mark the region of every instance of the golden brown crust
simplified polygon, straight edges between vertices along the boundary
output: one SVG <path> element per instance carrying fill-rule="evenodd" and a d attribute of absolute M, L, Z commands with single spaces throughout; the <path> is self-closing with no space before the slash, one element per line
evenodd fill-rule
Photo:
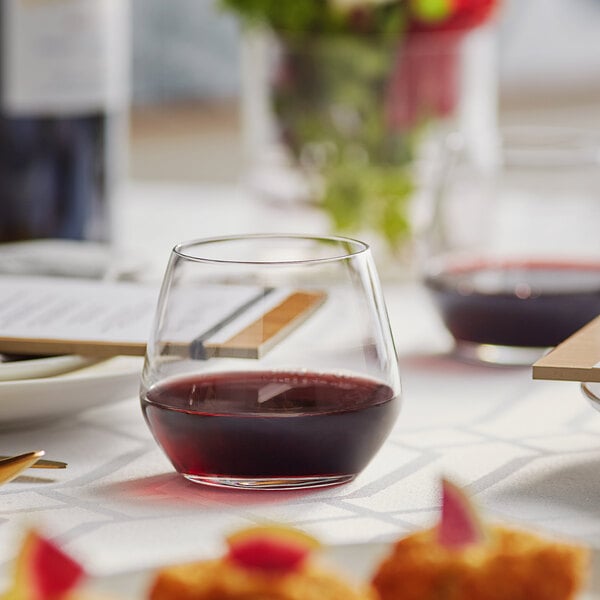
<path fill-rule="evenodd" d="M 587 569 L 589 557 L 585 549 L 567 544 L 550 542 L 530 533 L 510 530 L 500 527 L 490 527 L 486 544 L 473 545 L 462 550 L 449 550 L 436 543 L 434 530 L 421 531 L 406 537 L 396 543 L 391 553 L 381 564 L 373 579 L 373 584 L 383 600 L 517 600 L 570 600 L 582 585 Z"/>
<path fill-rule="evenodd" d="M 359 591 L 353 589 L 337 576 L 309 565 L 296 572 L 283 575 L 269 574 L 254 570 L 242 569 L 225 560 L 214 560 L 162 569 L 157 575 L 149 595 L 150 600 L 375 600 L 376 597 L 371 590 Z"/>

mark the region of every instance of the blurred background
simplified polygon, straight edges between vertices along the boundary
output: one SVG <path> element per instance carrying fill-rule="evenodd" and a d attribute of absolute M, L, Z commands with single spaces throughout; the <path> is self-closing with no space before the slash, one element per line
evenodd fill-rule
<path fill-rule="evenodd" d="M 291 220 L 281 211 L 279 221 L 232 219 L 214 202 L 202 202 L 215 213 L 192 236 L 246 228 L 350 233 L 397 253 L 412 251 L 408 240 L 417 238 L 434 213 L 425 200 L 439 180 L 426 138 L 445 141 L 448 130 L 462 132 L 471 158 L 493 164 L 499 124 L 556 125 L 595 129 L 600 113 L 600 0 L 471 0 L 462 3 L 445 2 L 449 12 L 434 24 L 420 19 L 416 7 L 445 5 L 430 1 L 368 3 L 341 10 L 337 0 L 292 5 L 246 0 L 60 0 L 50 3 L 23 3 L 16 0 L 2 0 L 0 14 L 2 57 L 0 75 L 0 242 L 45 238 L 82 239 L 100 242 L 129 237 L 129 225 L 112 207 L 124 208 L 135 197 L 162 190 L 125 186 L 128 202 L 112 203 L 120 183 L 176 185 L 191 203 L 215 193 L 204 184 L 216 184 L 230 203 L 238 199 L 245 211 L 271 211 L 269 207 L 304 209 L 307 222 Z M 251 33 L 237 19 L 248 18 L 257 7 L 271 35 Z M 303 33 L 296 39 L 285 29 L 290 23 Z M 172 237 L 189 236 L 188 230 L 174 228 Z M 308 11 L 313 21 L 302 22 L 302 11 Z"/>
<path fill-rule="evenodd" d="M 241 124 L 238 109 L 241 88 L 240 67 L 240 34 L 238 25 L 232 16 L 223 12 L 214 0 L 132 0 L 132 85 L 130 174 L 134 179 L 236 182 L 242 169 Z M 505 0 L 497 23 L 499 104 L 501 123 L 534 122 L 595 127 L 600 117 L 600 0 Z"/>

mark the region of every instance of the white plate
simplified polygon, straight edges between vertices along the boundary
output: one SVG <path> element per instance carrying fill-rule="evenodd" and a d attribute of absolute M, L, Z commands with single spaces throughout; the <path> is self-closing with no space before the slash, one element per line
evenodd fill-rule
<path fill-rule="evenodd" d="M 72 415 L 95 406 L 116 402 L 137 395 L 143 359 L 125 356 L 112 358 L 95 363 L 90 366 L 53 377 L 7 381 L 0 381 L 0 428 L 11 428 L 38 423 L 61 417 Z"/>
<path fill-rule="evenodd" d="M 11 361 L 5 362 L 0 362 L 0 381 L 7 381 L 29 379 L 54 376 L 72 371 L 100 362 L 98 359 L 87 358 L 75 355 L 64 355 Z"/>
<path fill-rule="evenodd" d="M 61 239 L 38 239 L 9 243 L 3 243 L 0 247 L 0 273 L 19 275 L 34 275 L 97 279 L 130 280 L 139 276 L 147 266 L 146 261 L 129 250 L 124 252 L 106 243 Z"/>
<path fill-rule="evenodd" d="M 378 564 L 388 550 L 390 544 L 380 543 L 363 543 L 328 547 L 324 549 L 322 559 L 333 568 L 346 575 L 350 581 L 364 582 L 369 580 Z M 148 597 L 147 591 L 154 573 L 153 568 L 145 571 L 134 573 L 127 573 L 106 577 L 92 579 L 91 586 L 94 590 L 118 597 L 134 600 L 141 600 Z M 579 596 L 579 600 L 600 600 L 600 581 L 597 572 L 600 558 L 598 550 L 592 552 L 592 573 L 587 591 Z"/>

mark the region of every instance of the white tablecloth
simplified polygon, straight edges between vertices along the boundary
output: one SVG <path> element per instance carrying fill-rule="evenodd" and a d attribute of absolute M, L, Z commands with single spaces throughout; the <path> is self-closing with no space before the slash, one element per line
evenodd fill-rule
<path fill-rule="evenodd" d="M 0 563 L 3 573 L 26 524 L 38 524 L 95 572 L 103 573 L 134 569 L 211 554 L 221 547 L 223 534 L 243 525 L 272 519 L 304 528 L 332 544 L 390 539 L 433 521 L 439 508 L 438 477 L 445 473 L 465 485 L 490 518 L 510 520 L 595 544 L 600 543 L 600 418 L 586 402 L 577 384 L 533 381 L 529 368 L 497 368 L 464 364 L 446 355 L 450 342 L 423 291 L 414 283 L 389 283 L 384 286 L 403 377 L 404 406 L 393 433 L 375 459 L 354 482 L 337 488 L 291 492 L 254 492 L 218 490 L 195 485 L 178 476 L 157 447 L 145 425 L 137 398 L 82 413 L 72 419 L 0 434 L 0 454 L 44 448 L 49 457 L 69 462 L 65 471 L 33 471 L 0 489 Z M 266 230 L 265 223 L 275 224 L 280 231 L 319 231 L 324 225 L 312 217 L 304 223 L 299 215 L 288 220 L 284 211 L 244 204 L 247 200 L 228 189 L 167 186 L 131 186 L 119 209 L 118 243 L 144 255 L 157 274 L 164 268 L 170 246 L 182 239 L 214 234 Z"/>

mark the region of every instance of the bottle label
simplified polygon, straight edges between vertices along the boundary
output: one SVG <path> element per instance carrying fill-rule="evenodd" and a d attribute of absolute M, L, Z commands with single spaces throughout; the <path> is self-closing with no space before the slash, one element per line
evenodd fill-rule
<path fill-rule="evenodd" d="M 127 0 L 1 0 L 2 104 L 4 112 L 10 115 L 48 114 L 53 115 L 96 112 L 126 106 L 129 63 L 129 18 Z"/>

